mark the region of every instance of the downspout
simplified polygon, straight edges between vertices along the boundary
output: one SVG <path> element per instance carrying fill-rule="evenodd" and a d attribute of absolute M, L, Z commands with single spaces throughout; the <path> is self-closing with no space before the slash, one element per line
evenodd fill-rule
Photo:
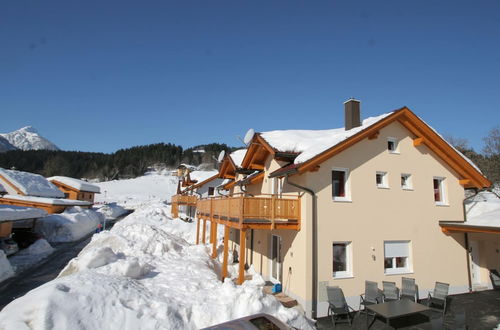
<path fill-rule="evenodd" d="M 317 234 L 317 208 L 316 195 L 314 191 L 306 187 L 290 182 L 288 179 L 289 172 L 285 176 L 285 183 L 295 187 L 304 191 L 310 194 L 312 198 L 312 264 L 313 262 L 312 269 L 312 308 L 311 315 L 312 319 L 317 319 L 317 300 L 318 294 L 317 290 L 318 278 L 318 264 L 317 257 L 318 253 Z"/>

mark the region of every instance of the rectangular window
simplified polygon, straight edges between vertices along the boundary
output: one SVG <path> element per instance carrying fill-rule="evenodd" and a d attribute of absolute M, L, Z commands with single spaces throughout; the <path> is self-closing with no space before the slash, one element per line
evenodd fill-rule
<path fill-rule="evenodd" d="M 208 194 L 209 196 L 213 196 L 214 194 L 214 189 L 216 188 L 212 187 L 209 187 L 208 190 Z"/>
<path fill-rule="evenodd" d="M 411 175 L 409 174 L 401 174 L 401 187 L 402 189 L 411 190 L 412 188 L 411 179 Z"/>
<path fill-rule="evenodd" d="M 444 178 L 440 178 L 436 177 L 432 179 L 434 180 L 433 181 L 434 199 L 437 205 L 438 204 L 444 204 L 446 203 L 444 191 L 444 186 L 443 181 L 444 183 Z"/>
<path fill-rule="evenodd" d="M 384 241 L 384 268 L 386 274 L 393 274 L 410 273 L 410 257 L 409 250 L 410 241 Z"/>
<path fill-rule="evenodd" d="M 378 188 L 388 188 L 387 172 L 383 172 L 379 171 L 377 172 L 376 173 L 376 184 Z"/>
<path fill-rule="evenodd" d="M 352 277 L 351 254 L 351 242 L 333 242 L 333 277 L 337 278 L 348 277 Z"/>
<path fill-rule="evenodd" d="M 398 153 L 398 140 L 395 138 L 388 138 L 387 141 L 387 148 L 390 153 Z"/>
<path fill-rule="evenodd" d="M 332 170 L 332 194 L 333 200 L 340 201 L 349 201 L 350 199 L 348 183 L 348 169 L 342 169 L 336 168 Z"/>

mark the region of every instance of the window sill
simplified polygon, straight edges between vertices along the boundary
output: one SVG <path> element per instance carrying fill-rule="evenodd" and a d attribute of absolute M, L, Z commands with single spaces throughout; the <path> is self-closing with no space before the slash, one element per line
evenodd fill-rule
<path fill-rule="evenodd" d="M 353 278 L 355 277 L 351 274 L 341 275 L 335 275 L 334 273 L 333 278 L 334 280 L 339 279 L 348 279 Z"/>
<path fill-rule="evenodd" d="M 449 207 L 450 205 L 446 203 L 442 202 L 436 202 L 435 205 L 438 206 L 445 207 Z"/>
<path fill-rule="evenodd" d="M 400 152 L 396 151 L 390 151 L 389 149 L 388 153 L 391 154 L 401 155 L 400 154 Z"/>
<path fill-rule="evenodd" d="M 335 202 L 345 202 L 349 203 L 353 201 L 352 200 L 347 198 L 338 197 L 334 197 L 333 200 Z"/>
<path fill-rule="evenodd" d="M 387 186 L 377 186 L 378 189 L 388 189 L 386 190 L 391 189 Z"/>
<path fill-rule="evenodd" d="M 387 271 L 387 269 L 384 273 L 384 275 L 400 275 L 409 274 L 413 274 L 413 272 L 407 269 L 403 269 L 401 270 L 393 270 Z"/>
<path fill-rule="evenodd" d="M 414 189 L 412 188 L 403 188 L 402 186 L 402 190 L 407 191 L 414 191 Z"/>

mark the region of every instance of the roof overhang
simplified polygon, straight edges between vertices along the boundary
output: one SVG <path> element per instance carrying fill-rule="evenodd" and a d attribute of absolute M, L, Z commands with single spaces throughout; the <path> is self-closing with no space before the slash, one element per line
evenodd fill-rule
<path fill-rule="evenodd" d="M 500 227 L 490 226 L 476 225 L 464 222 L 456 221 L 440 221 L 439 224 L 443 232 L 447 234 L 450 233 L 481 233 L 500 234 Z"/>

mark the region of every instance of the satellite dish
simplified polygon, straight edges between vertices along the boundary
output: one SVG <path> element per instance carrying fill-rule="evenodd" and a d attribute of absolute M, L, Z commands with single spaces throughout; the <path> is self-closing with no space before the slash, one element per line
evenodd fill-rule
<path fill-rule="evenodd" d="M 248 145 L 251 141 L 254 136 L 255 132 L 254 129 L 250 128 L 247 132 L 244 138 L 244 143 Z"/>
<path fill-rule="evenodd" d="M 220 164 L 223 160 L 225 156 L 225 152 L 223 149 L 219 154 L 218 158 L 217 159 L 217 160 Z"/>

